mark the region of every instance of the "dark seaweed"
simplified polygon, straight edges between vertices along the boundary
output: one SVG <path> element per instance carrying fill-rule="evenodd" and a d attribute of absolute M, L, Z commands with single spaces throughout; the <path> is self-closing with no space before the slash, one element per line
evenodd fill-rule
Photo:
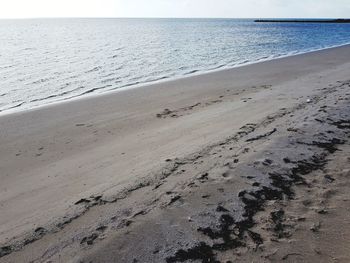
<path fill-rule="evenodd" d="M 257 136 L 246 140 L 246 142 L 250 142 L 258 140 L 269 136 L 276 132 L 277 130 L 275 127 L 273 130 L 267 133 L 260 135 Z"/>
<path fill-rule="evenodd" d="M 263 210 L 266 200 L 281 200 L 285 197 L 291 199 L 295 196 L 292 187 L 296 184 L 303 184 L 307 185 L 306 180 L 302 177 L 316 170 L 322 169 L 326 163 L 327 152 L 332 154 L 336 149 L 336 145 L 344 143 L 343 141 L 335 138 L 325 142 L 318 142 L 314 141 L 312 145 L 318 146 L 326 151 L 322 154 L 312 156 L 310 159 L 293 162 L 286 158 L 283 160 L 287 163 L 291 162 L 296 166 L 286 173 L 282 174 L 276 172 L 268 174 L 271 181 L 271 187 L 264 186 L 252 191 L 242 190 L 238 195 L 244 205 L 243 220 L 236 222 L 232 216 L 227 213 L 226 209 L 217 208 L 217 212 L 224 212 L 225 214 L 221 215 L 218 226 L 215 230 L 210 227 L 200 228 L 196 229 L 216 242 L 211 246 L 203 242 L 199 245 L 185 250 L 182 249 L 176 252 L 175 256 L 167 258 L 167 262 L 183 262 L 189 260 L 201 260 L 202 263 L 211 262 L 217 262 L 214 251 L 225 251 L 246 246 L 244 239 L 246 233 L 257 246 L 263 243 L 262 237 L 257 233 L 250 230 L 255 224 L 254 217 L 258 212 Z M 278 238 L 283 238 L 289 234 L 285 232 L 286 225 L 283 224 L 284 216 L 284 211 L 281 210 L 271 213 L 271 217 L 274 224 L 274 230 Z"/>
<path fill-rule="evenodd" d="M 91 201 L 87 199 L 83 198 L 84 199 L 81 199 L 74 204 L 76 205 L 85 203 L 83 204 L 86 204 L 91 202 Z"/>
<path fill-rule="evenodd" d="M 1 247 L 0 250 L 0 257 L 6 256 L 7 255 L 13 252 L 13 247 L 11 246 L 3 246 L 5 247 Z"/>
<path fill-rule="evenodd" d="M 287 237 L 288 235 L 289 234 L 285 232 L 285 227 L 286 227 L 283 223 L 285 219 L 285 213 L 281 208 L 280 210 L 272 212 L 271 213 L 271 219 L 274 224 L 274 228 L 273 229 L 277 237 L 280 238 Z"/>
<path fill-rule="evenodd" d="M 339 129 L 350 129 L 350 120 L 343 120 L 343 119 L 335 122 L 331 122 L 331 124 L 336 126 Z"/>
<path fill-rule="evenodd" d="M 182 250 L 177 251 L 175 255 L 166 259 L 166 263 L 180 262 L 184 262 L 190 260 L 202 260 L 202 263 L 221 263 L 215 259 L 215 256 L 211 247 L 203 242 L 201 242 L 196 246 L 187 250 Z"/>
<path fill-rule="evenodd" d="M 179 195 L 175 195 L 177 196 L 172 197 L 169 203 L 169 205 L 175 202 L 180 199 L 181 199 L 181 196 Z"/>
<path fill-rule="evenodd" d="M 92 235 L 85 237 L 81 240 L 80 244 L 84 244 L 85 243 L 88 245 L 92 245 L 94 242 L 98 237 L 99 236 L 95 233 L 92 234 Z"/>
<path fill-rule="evenodd" d="M 337 138 L 332 138 L 331 140 L 325 141 L 312 141 L 311 143 L 307 142 L 300 142 L 300 141 L 297 143 L 311 146 L 315 146 L 326 150 L 330 153 L 333 153 L 337 151 L 338 150 L 336 146 L 336 145 L 343 144 L 344 144 L 345 141 Z"/>

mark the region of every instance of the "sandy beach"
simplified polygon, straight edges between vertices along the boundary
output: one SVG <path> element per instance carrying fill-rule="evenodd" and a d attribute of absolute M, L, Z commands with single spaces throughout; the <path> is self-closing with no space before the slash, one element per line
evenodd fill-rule
<path fill-rule="evenodd" d="M 0 116 L 0 263 L 41 262 L 223 262 L 350 262 L 350 158 L 350 46 L 339 47 L 151 85 L 47 106 L 36 109 Z"/>

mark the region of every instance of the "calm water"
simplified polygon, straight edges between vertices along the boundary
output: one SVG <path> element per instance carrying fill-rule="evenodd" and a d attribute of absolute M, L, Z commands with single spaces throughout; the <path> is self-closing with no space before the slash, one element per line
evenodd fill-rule
<path fill-rule="evenodd" d="M 95 94 L 130 86 L 228 67 L 232 67 L 256 61 L 344 44 L 350 43 L 350 24 L 303 24 L 287 23 L 283 24 L 263 23 L 255 23 L 251 20 L 207 19 L 48 19 L 44 20 L 0 20 L 0 111 L 5 112 L 27 109 L 54 102 L 91 94 Z"/>

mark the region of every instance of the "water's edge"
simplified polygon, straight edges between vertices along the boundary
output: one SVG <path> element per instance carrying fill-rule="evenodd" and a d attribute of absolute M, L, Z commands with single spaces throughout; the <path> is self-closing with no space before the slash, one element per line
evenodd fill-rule
<path fill-rule="evenodd" d="M 298 51 L 289 52 L 285 54 L 278 54 L 267 57 L 265 57 L 255 60 L 238 62 L 234 65 L 225 65 L 219 66 L 205 70 L 198 69 L 194 69 L 187 73 L 180 75 L 173 76 L 169 77 L 163 77 L 153 80 L 141 82 L 137 82 L 134 84 L 130 84 L 120 87 L 107 90 L 97 93 L 90 92 L 86 94 L 74 96 L 67 98 L 63 98 L 57 101 L 49 101 L 40 105 L 37 105 L 30 108 L 21 108 L 22 104 L 16 106 L 11 108 L 0 111 L 0 117 L 15 114 L 36 110 L 43 108 L 50 107 L 64 103 L 91 98 L 109 95 L 118 93 L 126 90 L 140 88 L 146 88 L 155 84 L 159 84 L 203 75 L 216 73 L 217 72 L 223 72 L 231 70 L 236 68 L 240 68 L 255 64 L 271 61 L 278 60 L 284 58 L 292 57 L 321 51 L 325 50 L 334 49 L 347 46 L 350 46 L 350 42 L 338 45 L 334 45 L 321 48 L 309 49 Z"/>

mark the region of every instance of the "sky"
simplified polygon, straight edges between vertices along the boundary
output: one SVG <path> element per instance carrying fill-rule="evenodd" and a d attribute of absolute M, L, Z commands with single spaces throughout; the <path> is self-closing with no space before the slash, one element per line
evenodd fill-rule
<path fill-rule="evenodd" d="M 350 16 L 350 0 L 0 0 L 0 18 L 27 18 L 50 17 L 177 17 L 234 18 L 346 18 Z"/>

